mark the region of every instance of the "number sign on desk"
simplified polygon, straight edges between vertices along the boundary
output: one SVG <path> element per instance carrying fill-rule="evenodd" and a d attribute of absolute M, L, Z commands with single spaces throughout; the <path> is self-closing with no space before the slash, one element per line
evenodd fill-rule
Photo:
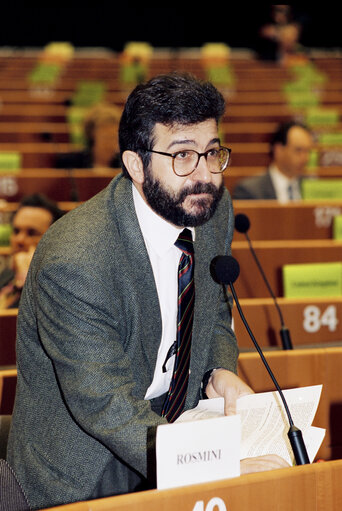
<path fill-rule="evenodd" d="M 279 298 L 278 303 L 283 315 L 285 324 L 290 331 L 292 343 L 294 347 L 314 345 L 321 346 L 334 345 L 342 342 L 342 324 L 339 319 L 342 314 L 342 297 L 338 298 L 320 298 L 294 299 Z M 241 306 L 248 322 L 257 340 L 264 348 L 281 347 L 280 330 L 280 320 L 275 306 L 271 298 L 263 299 L 241 299 Z M 239 347 L 245 349 L 252 349 L 252 342 L 238 314 L 236 307 L 233 307 L 234 327 Z"/>

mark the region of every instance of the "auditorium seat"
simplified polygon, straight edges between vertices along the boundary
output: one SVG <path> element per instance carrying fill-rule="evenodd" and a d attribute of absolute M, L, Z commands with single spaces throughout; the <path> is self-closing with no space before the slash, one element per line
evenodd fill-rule
<path fill-rule="evenodd" d="M 5 369 L 0 369 L 0 415 L 12 415 L 15 395 L 17 376 L 17 371 L 15 367 L 11 368 Z"/>
<path fill-rule="evenodd" d="M 28 511 L 31 509 L 25 494 L 13 470 L 4 459 L 0 459 L 0 511 Z"/>
<path fill-rule="evenodd" d="M 0 415 L 0 459 L 5 459 L 6 457 L 7 443 L 9 432 L 11 421 L 11 415 Z"/>

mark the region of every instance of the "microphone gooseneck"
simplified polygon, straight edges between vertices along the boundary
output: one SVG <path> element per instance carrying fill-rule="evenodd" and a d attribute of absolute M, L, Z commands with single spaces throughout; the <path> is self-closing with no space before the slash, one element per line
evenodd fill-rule
<path fill-rule="evenodd" d="M 229 285 L 235 302 L 240 316 L 249 335 L 264 365 L 276 388 L 283 403 L 290 427 L 288 435 L 297 465 L 310 464 L 309 459 L 301 432 L 294 424 L 292 417 L 282 390 L 277 381 L 265 357 L 259 344 L 256 340 L 250 328 L 242 310 L 233 284 L 238 277 L 240 272 L 239 263 L 233 256 L 217 256 L 211 261 L 210 270 L 212 277 L 217 283 L 222 283 L 225 292 L 225 285 Z"/>
<path fill-rule="evenodd" d="M 279 315 L 281 325 L 280 334 L 282 342 L 283 349 L 286 350 L 293 349 L 289 330 L 285 325 L 283 315 L 276 298 L 261 265 L 252 245 L 248 232 L 250 226 L 250 222 L 248 216 L 242 213 L 235 215 L 235 229 L 239 232 L 245 235 L 251 252 L 254 259 L 257 265 L 263 279 L 273 300 Z"/>

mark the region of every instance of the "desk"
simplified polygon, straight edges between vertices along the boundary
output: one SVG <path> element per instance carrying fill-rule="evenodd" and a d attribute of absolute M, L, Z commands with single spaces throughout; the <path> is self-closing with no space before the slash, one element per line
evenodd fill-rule
<path fill-rule="evenodd" d="M 246 475 L 237 478 L 167 490 L 155 490 L 77 503 L 52 508 L 48 511 L 174 511 L 178 510 L 185 511 L 305 511 L 340 511 L 342 507 L 342 492 L 341 488 L 342 468 L 342 460 L 314 464 Z"/>
<path fill-rule="evenodd" d="M 285 325 L 289 330 L 294 350 L 299 347 L 317 347 L 327 345 L 342 345 L 342 297 L 333 297 L 331 298 L 304 298 L 298 299 L 278 298 L 277 302 L 282 313 Z M 282 349 L 280 333 L 281 324 L 279 315 L 272 298 L 255 298 L 253 299 L 241 299 L 240 304 L 246 319 L 258 343 L 265 349 Z M 247 332 L 239 315 L 237 308 L 234 303 L 233 309 L 234 329 L 240 350 L 254 351 L 254 346 Z"/>
<path fill-rule="evenodd" d="M 276 296 L 283 296 L 282 273 L 282 266 L 286 264 L 296 263 L 340 262 L 342 255 L 342 241 L 328 240 L 286 240 L 264 241 L 255 241 L 253 244 L 254 249 L 268 279 L 271 287 Z M 232 254 L 238 261 L 240 265 L 240 274 L 235 284 L 235 287 L 239 298 L 255 298 L 270 297 L 267 288 L 258 270 L 248 245 L 247 241 L 233 241 L 232 246 Z"/>
<path fill-rule="evenodd" d="M 234 200 L 234 211 L 235 215 L 242 213 L 248 216 L 250 223 L 250 228 L 248 233 L 253 245 L 255 240 L 297 240 L 330 239 L 333 237 L 333 217 L 342 213 L 342 198 L 341 200 L 315 201 L 304 200 L 302 201 L 294 201 L 284 204 L 282 204 L 275 200 Z M 244 234 L 234 231 L 234 241 L 242 241 L 247 239 Z"/>

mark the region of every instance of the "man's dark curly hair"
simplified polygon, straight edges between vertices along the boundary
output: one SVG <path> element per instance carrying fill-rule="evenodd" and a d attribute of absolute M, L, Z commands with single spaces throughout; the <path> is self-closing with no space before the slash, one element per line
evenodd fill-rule
<path fill-rule="evenodd" d="M 213 118 L 218 123 L 225 110 L 225 102 L 221 93 L 209 82 L 200 80 L 188 73 L 170 73 L 154 77 L 146 83 L 138 85 L 129 95 L 119 125 L 119 141 L 121 158 L 124 151 L 129 150 L 139 153 L 145 169 L 150 161 L 150 155 L 145 149 L 152 149 L 154 144 L 154 129 L 156 122 L 168 126 L 176 124 L 185 125 L 196 124 Z M 129 177 L 127 170 L 123 164 L 123 174 Z"/>

